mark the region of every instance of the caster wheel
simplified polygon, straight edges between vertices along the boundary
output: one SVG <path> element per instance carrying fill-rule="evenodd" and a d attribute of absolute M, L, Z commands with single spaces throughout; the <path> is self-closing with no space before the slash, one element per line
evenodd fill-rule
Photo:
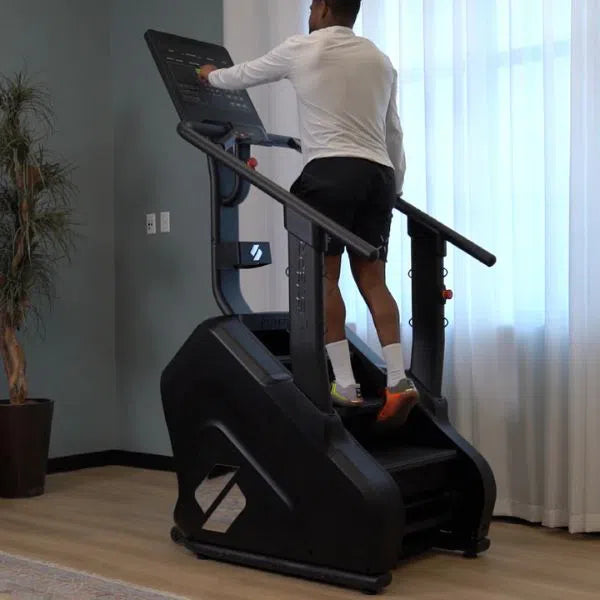
<path fill-rule="evenodd" d="M 208 559 L 209 558 L 205 556 L 200 554 L 196 554 L 196 558 L 199 560 L 203 561 L 207 561 Z"/>
<path fill-rule="evenodd" d="M 365 595 L 371 596 L 375 596 L 380 594 L 381 590 L 369 589 L 363 589 L 362 592 Z"/>
<path fill-rule="evenodd" d="M 184 535 L 183 534 L 177 527 L 173 527 L 170 533 L 172 541 L 176 543 L 177 544 L 182 544 L 184 539 Z"/>

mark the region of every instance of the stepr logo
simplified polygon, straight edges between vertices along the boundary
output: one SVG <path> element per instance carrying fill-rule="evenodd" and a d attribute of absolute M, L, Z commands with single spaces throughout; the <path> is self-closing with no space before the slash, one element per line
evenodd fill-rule
<path fill-rule="evenodd" d="M 198 487 L 195 493 L 196 501 L 205 514 L 205 521 L 202 527 L 205 530 L 220 533 L 226 533 L 234 522 L 244 510 L 246 506 L 246 498 L 242 491 L 235 481 L 239 468 L 232 466 L 215 465 L 211 471 Z"/>
<path fill-rule="evenodd" d="M 258 262 L 259 262 L 263 255 L 263 252 L 259 244 L 254 244 L 250 252 L 251 256 L 253 257 L 253 261 Z"/>

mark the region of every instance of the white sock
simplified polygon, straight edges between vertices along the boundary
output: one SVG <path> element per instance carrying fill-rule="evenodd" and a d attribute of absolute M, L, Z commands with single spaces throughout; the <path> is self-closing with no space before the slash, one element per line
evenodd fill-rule
<path fill-rule="evenodd" d="M 347 339 L 326 345 L 326 349 L 333 368 L 335 380 L 341 387 L 347 387 L 356 384 L 351 364 L 349 345 Z"/>
<path fill-rule="evenodd" d="M 387 368 L 387 387 L 390 388 L 396 385 L 400 381 L 406 377 L 404 362 L 401 344 L 397 343 L 383 347 L 383 352 Z"/>

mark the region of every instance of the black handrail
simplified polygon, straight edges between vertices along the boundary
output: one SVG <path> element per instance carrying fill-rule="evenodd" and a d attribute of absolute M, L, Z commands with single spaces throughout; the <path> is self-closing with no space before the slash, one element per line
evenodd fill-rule
<path fill-rule="evenodd" d="M 267 133 L 267 140 L 256 143 L 258 145 L 274 147 L 290 148 L 298 152 L 302 152 L 301 143 L 299 139 L 293 137 Z"/>
<path fill-rule="evenodd" d="M 340 240 L 345 244 L 355 253 L 371 260 L 377 259 L 379 255 L 379 250 L 337 223 L 324 215 L 269 179 L 246 166 L 243 162 L 197 131 L 198 124 L 183 121 L 178 124 L 177 130 L 180 136 L 193 145 L 229 168 L 286 207 L 312 222 L 331 235 Z"/>
<path fill-rule="evenodd" d="M 402 199 L 398 198 L 396 204 L 396 209 L 417 222 L 438 233 L 447 241 L 489 267 L 493 266 L 496 262 L 496 257 L 492 254 L 476 244 L 425 213 L 415 207 Z"/>

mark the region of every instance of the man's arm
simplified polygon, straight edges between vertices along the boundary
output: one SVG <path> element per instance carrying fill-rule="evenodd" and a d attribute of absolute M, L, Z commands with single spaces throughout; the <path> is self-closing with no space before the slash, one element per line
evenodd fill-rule
<path fill-rule="evenodd" d="M 398 113 L 397 101 L 396 100 L 398 89 L 398 74 L 394 69 L 394 79 L 392 87 L 392 93 L 388 109 L 386 120 L 386 143 L 389 155 L 395 169 L 396 177 L 396 190 L 399 196 L 402 194 L 404 180 L 406 168 L 406 162 L 403 144 L 403 133 Z"/>
<path fill-rule="evenodd" d="M 215 87 L 223 89 L 238 90 L 281 80 L 289 76 L 291 69 L 293 53 L 294 38 L 291 38 L 262 57 L 255 60 L 239 64 L 227 69 L 212 69 L 207 65 L 198 70 L 199 77 L 206 79 Z"/>

